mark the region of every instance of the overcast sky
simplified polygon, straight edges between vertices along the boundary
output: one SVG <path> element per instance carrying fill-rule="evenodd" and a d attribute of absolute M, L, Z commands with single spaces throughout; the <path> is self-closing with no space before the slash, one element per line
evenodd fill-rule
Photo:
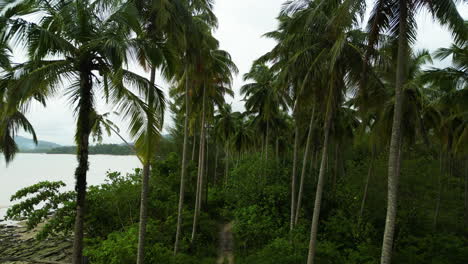
<path fill-rule="evenodd" d="M 235 98 L 230 98 L 226 101 L 231 102 L 235 110 L 243 110 L 243 105 L 238 89 L 243 85 L 242 75 L 249 70 L 252 61 L 270 50 L 275 44 L 272 40 L 262 37 L 264 33 L 275 30 L 277 24 L 276 19 L 284 0 L 216 0 L 215 11 L 219 21 L 219 27 L 214 35 L 220 40 L 221 49 L 227 50 L 232 56 L 240 71 L 234 82 Z M 33 124 L 40 140 L 52 141 L 64 145 L 72 145 L 75 127 L 75 119 L 65 97 L 59 97 L 49 101 L 46 109 L 36 105 L 28 112 L 28 117 Z M 424 48 L 433 51 L 440 47 L 448 47 L 452 41 L 451 37 L 447 30 L 432 22 L 429 14 L 420 14 L 417 19 L 419 23 L 417 49 Z M 116 135 L 104 139 L 104 143 L 123 143 Z M 124 136 L 128 138 L 125 124 L 119 121 L 119 117 L 114 117 L 115 121 L 120 126 Z M 468 5 L 460 5 L 459 9 L 465 19 L 468 19 Z M 99 112 L 110 111 L 100 103 L 98 107 Z M 166 128 L 172 124 L 170 116 L 166 115 Z M 139 69 L 133 68 L 139 73 L 146 74 Z M 167 85 L 162 84 L 163 88 L 167 92 Z"/>

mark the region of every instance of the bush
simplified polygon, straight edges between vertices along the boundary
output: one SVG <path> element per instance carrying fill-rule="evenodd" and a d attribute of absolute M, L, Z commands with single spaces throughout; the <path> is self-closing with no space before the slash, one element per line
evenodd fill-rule
<path fill-rule="evenodd" d="M 306 263 L 306 250 L 305 243 L 295 247 L 286 239 L 282 238 L 278 238 L 273 240 L 267 245 L 253 254 L 244 258 L 242 258 L 236 263 L 245 264 L 249 264 L 253 263 L 260 264 L 275 264 L 279 263 L 283 264 L 287 264 Z"/>

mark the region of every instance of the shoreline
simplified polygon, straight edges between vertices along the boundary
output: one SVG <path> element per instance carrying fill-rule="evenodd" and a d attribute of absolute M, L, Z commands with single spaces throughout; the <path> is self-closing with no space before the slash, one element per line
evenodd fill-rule
<path fill-rule="evenodd" d="M 72 153 L 55 153 L 37 152 L 21 152 L 21 151 L 17 153 L 20 154 L 36 154 L 53 155 L 72 155 L 76 156 L 76 154 Z M 121 156 L 125 157 L 126 156 L 130 157 L 133 156 L 138 156 L 135 154 L 88 154 L 91 156 Z"/>

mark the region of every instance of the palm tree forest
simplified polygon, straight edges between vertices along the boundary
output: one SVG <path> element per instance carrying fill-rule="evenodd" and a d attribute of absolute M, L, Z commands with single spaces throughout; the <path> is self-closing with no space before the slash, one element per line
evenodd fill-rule
<path fill-rule="evenodd" d="M 50 108 L 56 97 L 64 97 L 73 114 L 74 174 L 62 175 L 73 179 L 74 184 L 67 189 L 61 180 L 38 181 L 34 185 L 14 190 L 5 219 L 21 221 L 25 232 L 34 232 L 24 243 L 55 243 L 60 253 L 55 259 L 31 246 L 20 255 L 14 250 L 21 242 L 7 242 L 22 234 L 7 233 L 8 226 L 0 224 L 0 263 L 195 264 L 391 264 L 468 264 L 468 27 L 467 0 L 286 0 L 272 23 L 277 27 L 261 36 L 275 43 L 273 47 L 250 63 L 250 70 L 241 73 L 230 53 L 215 36 L 219 23 L 214 0 L 0 0 L 0 149 L 3 165 L 12 164 L 23 155 L 15 139 L 19 134 L 29 136 L 37 144 L 41 137 L 30 114 L 34 105 Z M 120 173 L 118 161 L 103 177 L 107 179 L 97 186 L 90 183 L 92 163 L 90 148 L 109 134 L 118 135 L 140 164 L 130 173 Z M 415 44 L 420 36 L 416 16 L 422 13 L 450 34 L 452 43 L 433 50 L 417 48 Z M 239 109 L 231 104 L 236 93 L 244 109 Z M 96 105 L 103 103 L 113 112 L 104 112 Z M 237 75 L 244 79 L 242 85 L 234 86 Z M 242 36 L 235 36 L 240 42 L 250 42 Z M 7 181 L 0 174 L 0 186 Z"/>

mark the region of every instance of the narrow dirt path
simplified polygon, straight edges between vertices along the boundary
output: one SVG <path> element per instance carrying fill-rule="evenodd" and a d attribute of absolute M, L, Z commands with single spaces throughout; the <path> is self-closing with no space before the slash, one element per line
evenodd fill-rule
<path fill-rule="evenodd" d="M 227 262 L 229 264 L 234 264 L 234 254 L 233 256 L 234 243 L 232 231 L 232 227 L 233 223 L 229 221 L 229 223 L 224 224 L 220 232 L 220 238 L 219 242 L 220 254 L 217 260 L 217 264 L 223 264 Z"/>

